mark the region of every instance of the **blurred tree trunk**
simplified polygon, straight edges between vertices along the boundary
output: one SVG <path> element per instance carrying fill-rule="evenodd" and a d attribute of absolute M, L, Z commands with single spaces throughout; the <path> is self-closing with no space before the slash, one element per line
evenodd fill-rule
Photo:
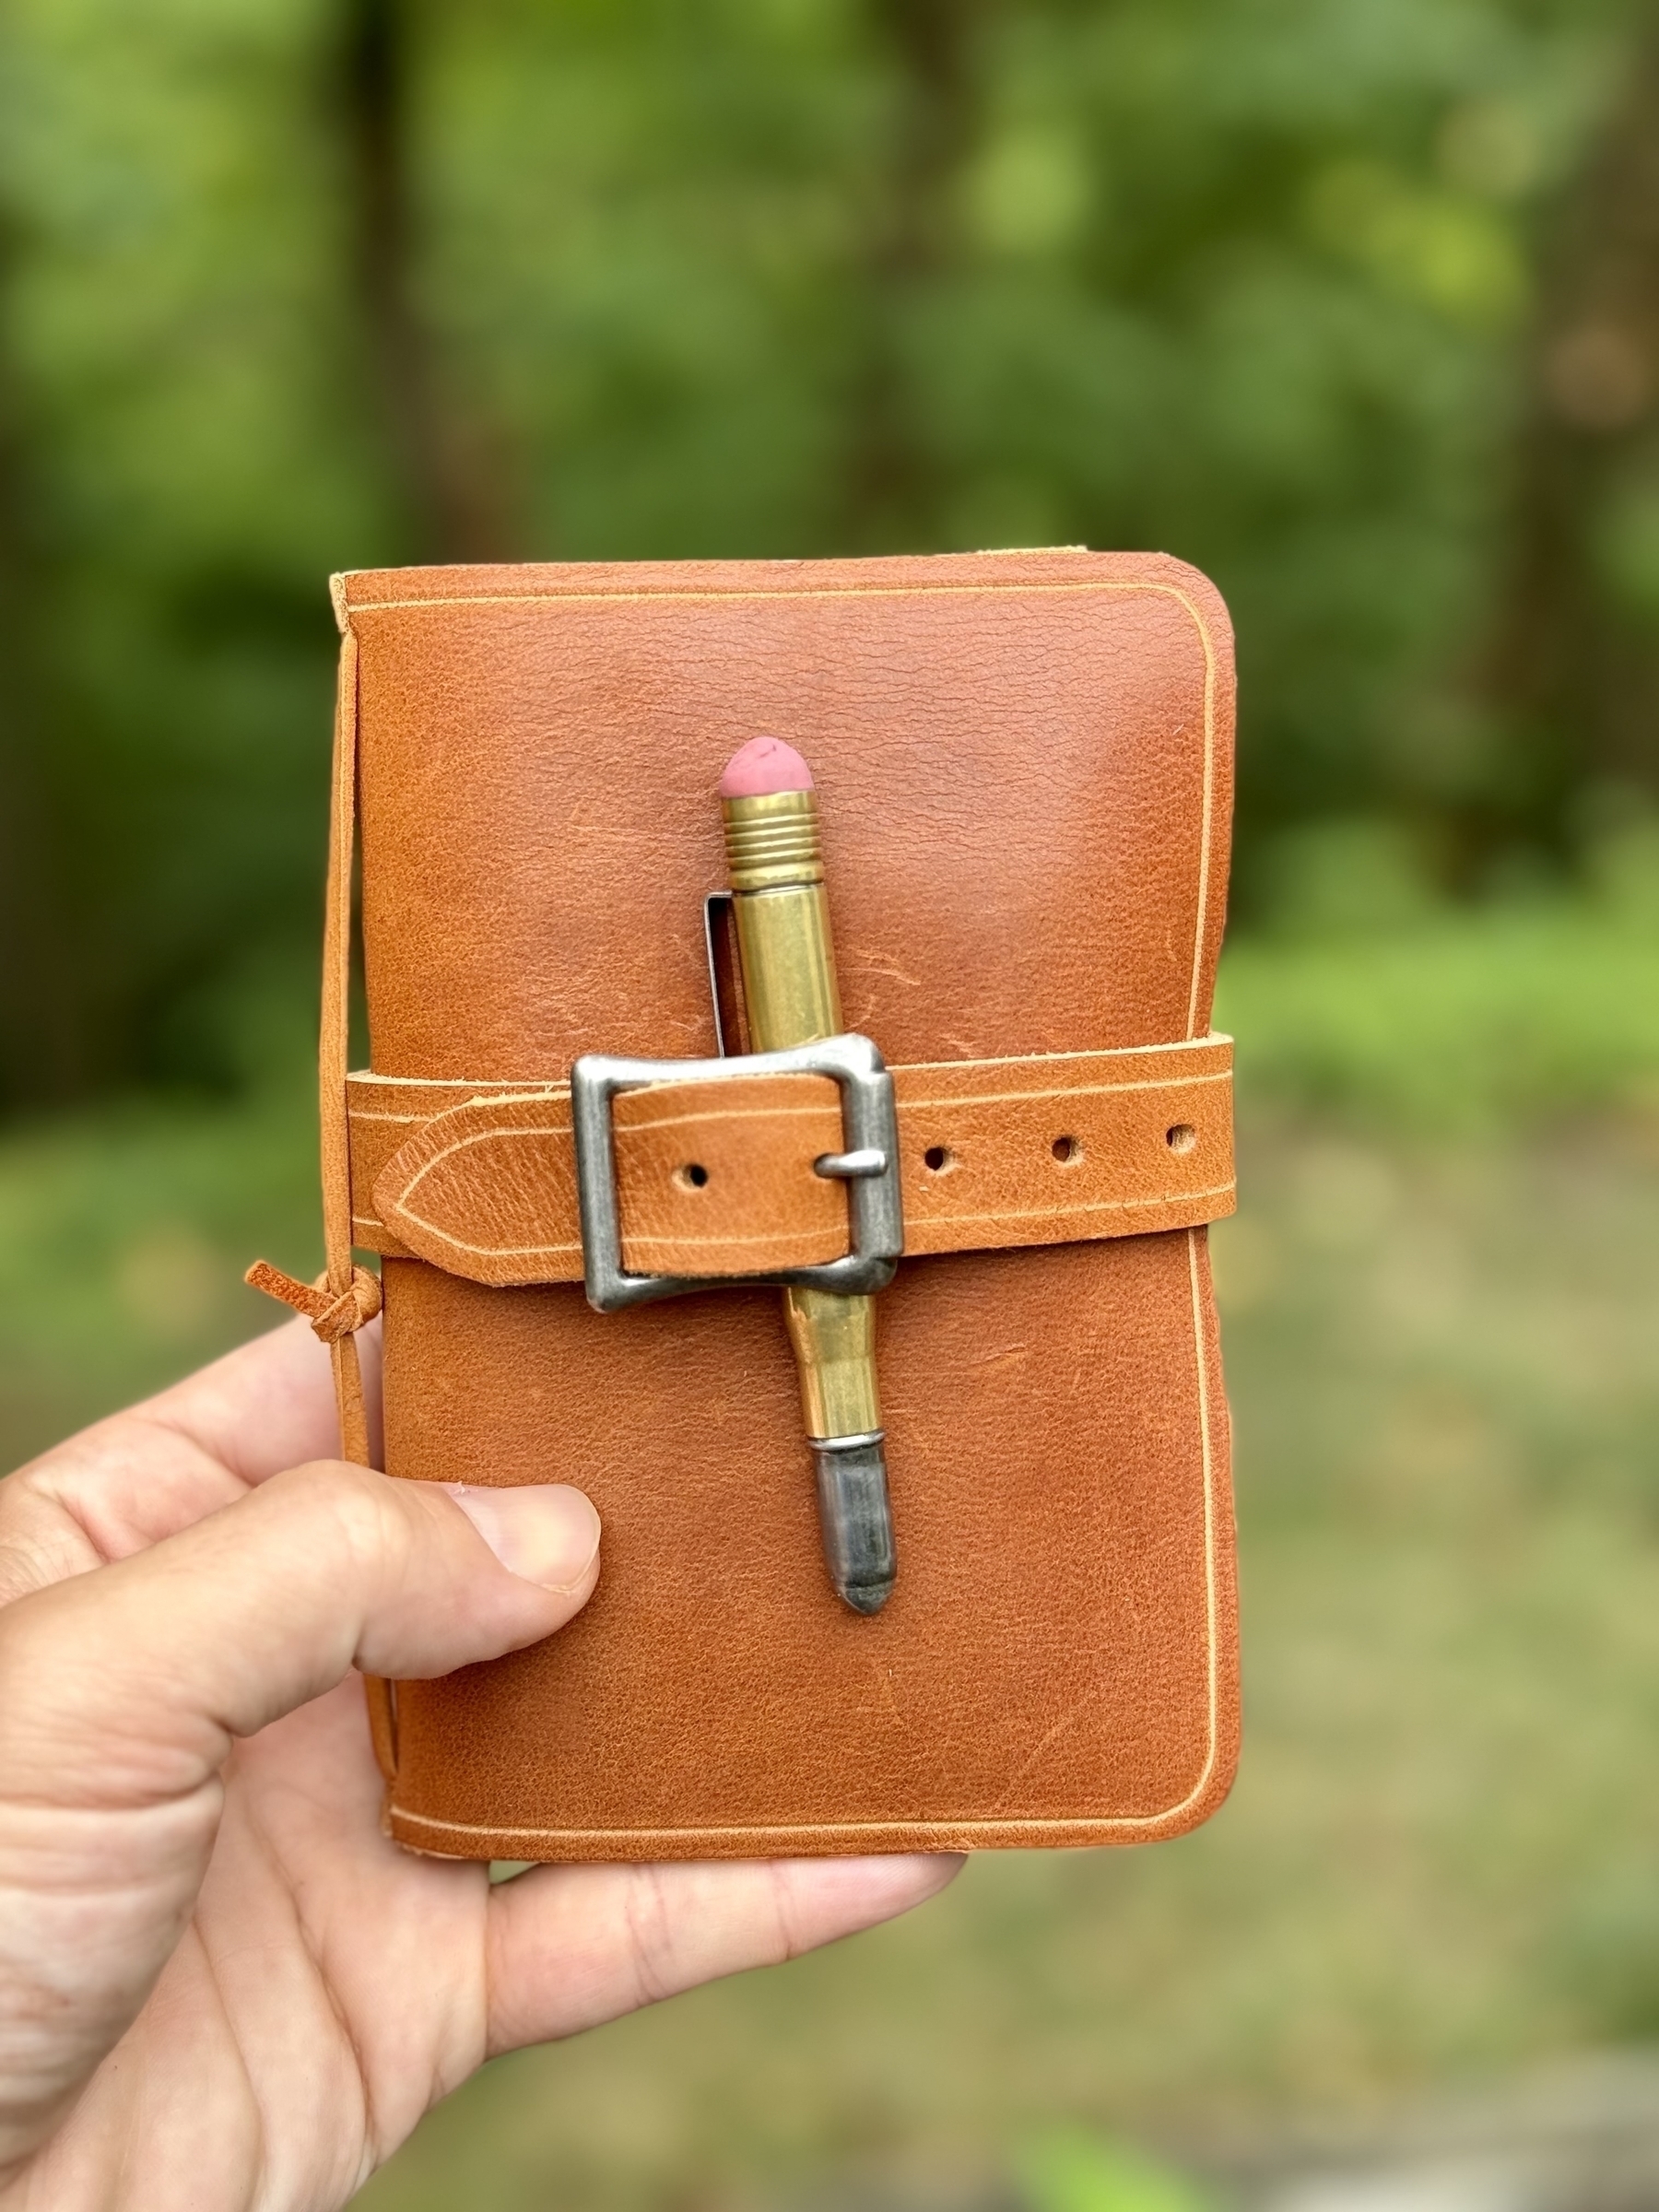
<path fill-rule="evenodd" d="M 852 395 L 852 431 L 845 478 L 845 527 L 852 549 L 924 548 L 939 531 L 940 470 L 928 447 L 920 402 L 920 381 L 910 367 L 911 324 L 931 288 L 948 268 L 956 225 L 955 197 L 962 169 L 975 144 L 980 108 L 974 65 L 983 0 L 870 0 L 872 28 L 893 76 L 888 147 L 872 184 L 860 281 L 865 302 L 863 344 Z"/>
<path fill-rule="evenodd" d="M 347 156 L 351 229 L 351 279 L 367 349 L 369 367 L 411 554 L 420 560 L 485 560 L 510 558 L 515 535 L 507 470 L 479 421 L 459 404 L 448 380 L 442 351 L 419 294 L 420 215 L 413 109 L 418 18 L 417 0 L 342 0 L 338 93 Z"/>
<path fill-rule="evenodd" d="M 1517 836 L 1547 843 L 1571 819 L 1573 796 L 1588 783 L 1642 784 L 1659 794 L 1659 7 L 1646 0 L 1636 11 L 1618 96 L 1548 229 L 1542 253 L 1526 409 L 1519 434 L 1505 580 L 1481 682 L 1506 751 L 1499 782 L 1468 825 L 1474 855 Z"/>
<path fill-rule="evenodd" d="M 60 759 L 66 713 L 51 665 L 47 612 L 51 562 L 25 426 L 25 405 L 10 347 L 10 301 L 20 248 L 16 228 L 0 215 L 0 1100 L 7 1109 L 55 1103 L 84 1088 L 96 1057 L 89 1030 L 86 971 L 74 928 L 80 906 L 69 884 L 68 845 L 52 770 Z"/>

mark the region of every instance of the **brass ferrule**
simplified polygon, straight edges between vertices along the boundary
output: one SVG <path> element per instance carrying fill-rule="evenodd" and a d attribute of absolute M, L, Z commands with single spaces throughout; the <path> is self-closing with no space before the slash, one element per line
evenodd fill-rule
<path fill-rule="evenodd" d="M 872 1297 L 840 1295 L 795 1287 L 783 1294 L 786 1325 L 797 1359 L 805 1427 L 809 1439 L 819 1440 L 856 1436 L 880 1429 L 881 1419 L 875 1359 L 875 1302 Z"/>
<path fill-rule="evenodd" d="M 823 868 L 816 794 L 808 789 L 722 801 L 730 885 L 735 894 L 822 883 Z"/>
<path fill-rule="evenodd" d="M 750 1047 L 758 1051 L 789 1048 L 838 1033 L 841 1019 L 814 793 L 805 790 L 722 802 Z"/>

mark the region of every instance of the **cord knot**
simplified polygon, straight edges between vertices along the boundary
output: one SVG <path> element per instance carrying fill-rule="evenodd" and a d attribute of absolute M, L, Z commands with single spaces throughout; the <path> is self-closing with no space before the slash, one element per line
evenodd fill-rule
<path fill-rule="evenodd" d="M 325 1273 L 311 1285 L 299 1280 L 260 1259 L 247 1270 L 243 1279 L 251 1286 L 305 1314 L 321 1342 L 332 1344 L 361 1328 L 381 1312 L 382 1300 L 380 1277 L 370 1270 L 354 1265 L 349 1288 L 336 1294 L 329 1287 Z"/>

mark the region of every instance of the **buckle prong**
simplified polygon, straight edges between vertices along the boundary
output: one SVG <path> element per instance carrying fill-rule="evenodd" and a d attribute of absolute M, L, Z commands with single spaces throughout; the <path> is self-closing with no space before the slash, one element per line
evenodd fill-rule
<path fill-rule="evenodd" d="M 814 1173 L 826 1179 L 854 1180 L 885 1174 L 888 1167 L 888 1154 L 876 1147 L 821 1155 L 813 1163 Z"/>
<path fill-rule="evenodd" d="M 707 1060 L 648 1060 L 584 1053 L 571 1068 L 571 1087 L 586 1295 L 601 1313 L 710 1288 L 761 1284 L 812 1288 L 844 1295 L 872 1294 L 890 1282 L 904 1244 L 894 1083 L 872 1041 L 851 1032 L 785 1050 Z M 795 1268 L 736 1276 L 696 1277 L 628 1273 L 623 1270 L 613 1113 L 613 1100 L 621 1090 L 695 1082 L 731 1081 L 779 1074 L 809 1074 L 831 1077 L 841 1090 L 843 1149 L 815 1160 L 814 1172 L 847 1182 L 852 1250 L 838 1259 Z"/>

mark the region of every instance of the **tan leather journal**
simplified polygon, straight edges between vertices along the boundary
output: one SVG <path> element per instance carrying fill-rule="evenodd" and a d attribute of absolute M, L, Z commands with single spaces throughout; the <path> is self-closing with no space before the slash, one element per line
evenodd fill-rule
<path fill-rule="evenodd" d="M 603 1577 L 582 1615 L 547 1643 L 440 1680 L 370 1687 L 392 1835 L 419 1851 L 483 1859 L 654 1859 L 1135 1842 L 1178 1834 L 1215 1810 L 1231 1781 L 1239 1724 L 1229 1440 L 1204 1225 L 1233 1208 L 1230 1041 L 1207 1030 L 1228 868 L 1233 682 L 1226 611 L 1207 581 L 1170 558 L 1057 551 L 868 560 L 435 569 L 346 575 L 323 1059 L 327 1278 L 300 1301 L 335 1350 L 347 1453 L 368 1457 L 352 1331 L 384 1300 L 386 1470 L 405 1480 L 580 1484 L 604 1517 Z M 857 1070 L 746 1065 L 743 976 L 733 981 L 718 779 L 733 750 L 761 733 L 787 739 L 814 771 L 844 1032 Z M 870 1283 L 896 1574 L 878 1611 L 842 1602 L 827 1571 L 795 1360 L 773 1277 Z M 372 1067 L 347 1075 L 345 1033 L 353 841 L 357 836 Z M 594 1053 L 703 1064 L 596 1089 L 571 1067 Z M 589 1300 L 606 1233 L 613 1283 L 699 1287 L 601 1312 Z"/>

